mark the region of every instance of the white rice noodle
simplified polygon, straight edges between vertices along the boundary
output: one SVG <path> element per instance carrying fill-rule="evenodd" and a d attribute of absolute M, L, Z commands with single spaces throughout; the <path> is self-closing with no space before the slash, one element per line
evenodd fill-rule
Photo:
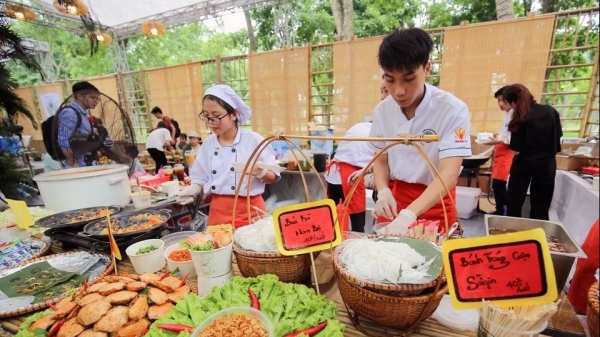
<path fill-rule="evenodd" d="M 233 237 L 235 243 L 243 249 L 246 250 L 258 252 L 279 252 L 275 236 L 275 230 L 271 217 L 265 218 L 259 220 L 253 224 L 241 227 L 235 230 Z"/>
<path fill-rule="evenodd" d="M 378 241 L 359 239 L 351 239 L 343 242 L 339 247 L 340 251 L 338 256 L 338 260 L 343 267 L 351 274 L 355 276 L 372 282 L 400 284 L 422 284 L 428 282 L 428 275 L 427 271 L 433 260 L 426 261 L 426 258 L 420 254 L 406 243 Z"/>

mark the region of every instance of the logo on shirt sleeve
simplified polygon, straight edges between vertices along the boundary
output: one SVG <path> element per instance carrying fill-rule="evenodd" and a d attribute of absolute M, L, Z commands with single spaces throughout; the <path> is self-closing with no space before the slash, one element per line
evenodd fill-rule
<path fill-rule="evenodd" d="M 455 143 L 466 143 L 467 141 L 466 136 L 466 132 L 464 128 L 460 127 L 456 129 L 455 130 Z"/>

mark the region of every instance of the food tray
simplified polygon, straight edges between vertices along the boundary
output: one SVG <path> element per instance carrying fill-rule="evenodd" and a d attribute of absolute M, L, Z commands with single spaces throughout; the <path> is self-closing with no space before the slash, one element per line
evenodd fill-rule
<path fill-rule="evenodd" d="M 182 232 L 177 232 L 169 234 L 161 238 L 164 242 L 164 245 L 165 249 L 173 245 L 177 244 L 182 240 L 192 235 L 198 234 L 198 232 L 194 231 L 180 231 Z"/>
<path fill-rule="evenodd" d="M 375 292 L 390 295 L 406 296 L 411 295 L 417 295 L 430 288 L 434 288 L 439 281 L 439 275 L 427 283 L 419 284 L 403 284 L 385 283 L 369 281 L 356 276 L 350 273 L 342 266 L 338 260 L 338 255 L 341 250 L 337 247 L 333 254 L 333 260 L 334 268 L 339 275 L 341 277 L 345 278 L 349 283 L 354 284 L 359 287 L 365 288 Z M 427 241 L 403 237 L 386 235 L 375 235 L 373 236 L 369 236 L 368 239 L 387 238 L 396 238 L 400 242 L 408 240 L 427 244 L 435 247 L 434 243 Z M 441 282 L 446 282 L 446 276 L 445 273 L 442 277 Z M 441 252 L 439 258 L 440 268 L 442 261 Z M 419 250 L 419 248 L 410 246 L 414 249 Z"/>
<path fill-rule="evenodd" d="M 95 220 L 105 217 L 105 215 L 93 217 L 88 219 L 70 222 L 75 218 L 82 212 L 89 211 L 93 212 L 94 211 L 104 210 L 107 208 L 111 211 L 111 215 L 115 214 L 121 211 L 122 208 L 119 206 L 110 206 L 106 207 L 91 207 L 73 210 L 68 211 L 47 216 L 39 219 L 35 221 L 35 225 L 46 228 L 54 228 L 73 227 L 77 227 L 88 223 Z"/>
<path fill-rule="evenodd" d="M 33 246 L 34 254 L 24 259 L 20 260 L 19 257 L 23 257 L 17 252 L 8 251 L 6 255 L 0 255 L 0 270 L 7 268 L 11 268 L 19 264 L 42 256 L 46 254 L 50 249 L 51 245 L 45 241 L 31 238 L 28 238 L 21 241 L 26 244 L 31 251 Z M 11 256 L 11 254 L 18 254 L 18 256 Z"/>
<path fill-rule="evenodd" d="M 113 233 L 114 237 L 127 236 L 150 231 L 165 224 L 170 218 L 170 214 L 166 211 L 152 210 L 140 210 L 137 211 L 125 213 L 110 217 L 111 223 L 114 227 L 115 225 L 113 221 L 118 221 L 117 227 L 121 229 L 126 229 L 132 226 L 140 224 L 140 220 L 130 220 L 132 217 L 145 214 L 150 215 L 160 215 L 162 220 L 161 222 L 157 223 L 150 227 L 142 229 L 132 230 L 125 233 Z M 102 219 L 87 224 L 83 230 L 83 234 L 98 237 L 108 237 L 108 234 L 102 234 L 102 232 L 107 226 L 107 219 Z"/>
<path fill-rule="evenodd" d="M 73 258 L 74 259 L 78 260 L 98 258 L 100 260 L 87 270 L 91 273 L 89 280 L 91 282 L 112 272 L 113 263 L 109 255 L 101 254 L 92 254 L 80 251 L 57 254 L 32 259 L 18 265 L 18 266 L 8 269 L 0 270 L 0 277 L 4 277 L 13 273 L 32 264 L 43 261 L 47 261 L 53 265 L 72 265 Z M 0 318 L 8 317 L 25 314 L 43 309 L 59 301 L 67 295 L 63 294 L 62 295 L 39 303 L 26 305 L 17 309 L 5 311 L 0 311 Z"/>

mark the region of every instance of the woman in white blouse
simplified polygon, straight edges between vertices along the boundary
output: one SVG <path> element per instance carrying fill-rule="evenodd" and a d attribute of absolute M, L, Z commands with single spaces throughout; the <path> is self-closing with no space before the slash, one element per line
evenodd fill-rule
<path fill-rule="evenodd" d="M 246 122 L 251 117 L 251 111 L 229 85 L 216 85 L 205 91 L 203 102 L 203 109 L 199 116 L 213 132 L 204 142 L 196 159 L 190 170 L 192 185 L 180 192 L 178 202 L 183 204 L 191 202 L 196 195 L 203 191 L 206 197 L 211 196 L 208 225 L 227 224 L 233 224 L 236 228 L 251 223 L 251 215 L 247 213 L 246 201 L 248 180 L 250 180 L 250 198 L 251 206 L 257 207 L 262 210 L 266 209 L 262 195 L 266 184 L 273 183 L 280 179 L 279 173 L 257 167 L 251 172 L 252 177 L 248 179 L 247 175 L 235 171 L 231 163 L 246 163 L 257 146 L 264 139 L 258 133 L 241 128 L 240 124 Z M 262 151 L 258 160 L 269 165 L 277 165 L 275 153 L 270 145 Z M 232 220 L 234 199 L 238 183 L 242 183 L 236 209 L 236 218 Z"/>

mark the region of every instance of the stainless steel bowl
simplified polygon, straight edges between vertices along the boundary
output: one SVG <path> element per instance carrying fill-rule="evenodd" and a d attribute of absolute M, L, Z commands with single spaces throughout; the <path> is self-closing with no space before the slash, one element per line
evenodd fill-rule
<path fill-rule="evenodd" d="M 574 262 L 576 258 L 586 258 L 587 256 L 561 223 L 539 220 L 492 215 L 485 215 L 485 223 L 486 235 L 489 235 L 489 228 L 499 228 L 520 231 L 542 228 L 545 232 L 546 236 L 552 236 L 557 238 L 561 244 L 563 244 L 566 250 L 565 253 L 550 251 L 551 258 L 554 266 L 557 288 L 559 292 L 563 290 Z"/>

